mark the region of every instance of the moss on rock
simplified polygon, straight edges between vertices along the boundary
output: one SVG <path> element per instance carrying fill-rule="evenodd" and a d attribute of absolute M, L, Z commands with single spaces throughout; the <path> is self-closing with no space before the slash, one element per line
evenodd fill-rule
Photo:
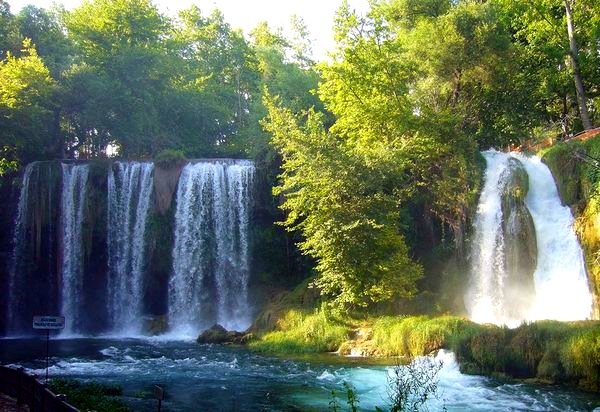
<path fill-rule="evenodd" d="M 544 161 L 551 170 L 555 180 L 563 203 L 572 208 L 575 218 L 575 229 L 581 243 L 584 252 L 591 290 L 594 296 L 594 304 L 593 319 L 600 319 L 600 225 L 600 167 L 591 163 L 587 163 L 577 159 L 574 152 L 579 151 L 594 159 L 600 159 L 600 134 L 590 139 L 582 142 L 569 142 L 556 145 L 549 148 L 540 153 Z"/>

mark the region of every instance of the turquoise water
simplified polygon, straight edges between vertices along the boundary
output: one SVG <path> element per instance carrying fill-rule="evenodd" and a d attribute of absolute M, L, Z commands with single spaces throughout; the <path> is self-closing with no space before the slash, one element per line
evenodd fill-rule
<path fill-rule="evenodd" d="M 167 395 L 162 411 L 250 411 L 327 410 L 332 399 L 332 391 L 339 395 L 338 402 L 344 406 L 345 397 L 344 382 L 351 384 L 358 392 L 360 410 L 374 410 L 376 406 L 385 407 L 387 403 L 387 378 L 390 367 L 365 364 L 364 360 L 324 356 L 289 359 L 258 355 L 243 348 L 213 345 L 199 345 L 191 341 L 172 341 L 151 338 L 147 339 L 66 339 L 52 340 L 50 346 L 50 377 L 67 377 L 123 385 L 125 400 L 135 411 L 155 411 L 157 402 L 152 397 L 154 384 L 163 386 Z M 600 397 L 559 387 L 507 383 L 483 377 L 461 375 L 451 353 L 441 353 L 437 358 L 445 363 L 439 374 L 439 396 L 428 403 L 429 410 L 474 411 L 538 410 L 542 411 L 593 410 L 600 407 Z M 45 339 L 1 339 L 0 344 L 0 363 L 7 365 L 21 365 L 41 376 L 45 374 Z"/>

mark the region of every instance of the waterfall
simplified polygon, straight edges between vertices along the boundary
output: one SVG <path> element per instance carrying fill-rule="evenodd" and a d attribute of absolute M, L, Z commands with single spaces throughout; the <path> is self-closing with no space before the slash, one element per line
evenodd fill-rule
<path fill-rule="evenodd" d="M 62 247 L 62 267 L 61 271 L 62 281 L 62 313 L 66 319 L 64 334 L 76 333 L 80 331 L 80 326 L 78 322 L 84 309 L 81 303 L 81 298 L 83 294 L 83 255 L 82 251 L 83 241 L 84 217 L 87 200 L 87 184 L 89 172 L 89 165 L 80 165 L 62 164 L 62 188 L 61 203 L 62 229 L 61 233 Z"/>
<path fill-rule="evenodd" d="M 212 162 L 203 162 L 186 165 L 182 172 L 177 191 L 175 221 L 175 237 L 173 251 L 173 269 L 169 285 L 169 308 L 168 312 L 170 328 L 182 334 L 196 334 L 200 329 L 216 322 L 228 329 L 243 330 L 249 326 L 250 320 L 247 291 L 249 274 L 248 233 L 254 165 L 249 161 L 231 161 L 219 160 Z"/>
<path fill-rule="evenodd" d="M 22 308 L 21 296 L 24 292 L 22 283 L 23 277 L 19 273 L 18 267 L 20 262 L 23 261 L 26 247 L 28 207 L 29 205 L 29 194 L 32 174 L 35 169 L 36 163 L 34 162 L 26 166 L 22 180 L 13 235 L 13 252 L 9 266 L 9 280 L 7 300 L 7 326 L 9 332 L 16 332 L 19 330 L 17 317 Z"/>
<path fill-rule="evenodd" d="M 108 289 L 108 311 L 113 331 L 128 334 L 138 334 L 141 330 L 141 319 L 143 308 L 143 279 L 145 259 L 145 236 L 153 185 L 153 180 L 152 176 L 154 168 L 153 163 L 127 162 L 115 162 L 108 175 L 108 232 L 107 239 L 109 266 Z"/>
<path fill-rule="evenodd" d="M 583 255 L 573 228 L 573 218 L 569 207 L 562 206 L 556 186 L 550 171 L 541 161 L 539 157 L 528 158 L 520 154 L 489 151 L 483 153 L 487 163 L 484 188 L 481 195 L 475 220 L 471 254 L 472 264 L 470 288 L 465 297 L 465 303 L 473 321 L 503 324 L 517 324 L 522 321 L 546 319 L 565 320 L 585 319 L 590 317 L 592 308 L 592 298 L 589 288 Z M 500 190 L 505 183 L 510 159 L 517 159 L 526 170 L 529 180 L 529 190 L 524 201 L 533 221 L 537 246 L 537 264 L 533 274 L 534 292 L 530 299 L 529 308 L 516 316 L 506 316 L 511 312 L 513 303 L 508 292 L 510 286 L 506 263 L 507 253 L 504 234 L 502 230 L 503 214 Z"/>

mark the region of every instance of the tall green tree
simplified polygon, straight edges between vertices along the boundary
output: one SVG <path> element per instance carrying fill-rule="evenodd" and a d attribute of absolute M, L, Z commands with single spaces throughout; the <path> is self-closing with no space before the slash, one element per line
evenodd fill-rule
<path fill-rule="evenodd" d="M 533 86 L 532 100 L 537 101 L 538 109 L 546 116 L 542 117 L 544 124 L 559 124 L 563 135 L 567 136 L 573 129 L 590 128 L 596 115 L 595 105 L 588 107 L 588 99 L 593 102 L 598 98 L 599 71 L 600 57 L 597 53 L 599 8 L 594 1 L 582 0 L 575 2 L 563 0 L 543 0 L 519 1 L 494 0 L 502 10 L 502 17 L 511 30 L 513 44 L 520 50 L 520 73 L 527 77 Z"/>
<path fill-rule="evenodd" d="M 24 40 L 20 58 L 8 53 L 7 58 L 0 63 L 0 174 L 4 173 L 32 160 L 50 158 L 57 155 L 57 142 L 52 139 L 51 126 L 53 119 L 53 96 L 55 92 L 55 83 L 46 67 L 29 40 Z"/>
<path fill-rule="evenodd" d="M 68 69 L 72 62 L 74 55 L 73 47 L 66 33 L 66 28 L 62 20 L 63 10 L 57 8 L 49 10 L 42 9 L 32 5 L 27 5 L 17 14 L 16 19 L 20 33 L 22 37 L 31 39 L 36 48 L 39 57 L 43 59 L 53 78 L 58 80 L 63 72 Z"/>
<path fill-rule="evenodd" d="M 83 135 L 73 136 L 75 146 L 99 147 L 94 140 L 109 141 L 120 148 L 121 154 L 127 156 L 144 156 L 161 149 L 169 138 L 169 133 L 161 128 L 160 118 L 163 111 L 163 96 L 168 95 L 169 80 L 173 77 L 171 61 L 169 57 L 165 33 L 169 32 L 169 22 L 149 0 L 96 0 L 85 2 L 65 17 L 66 24 L 69 34 L 78 50 L 80 58 L 78 64 L 87 66 L 86 73 L 93 73 L 97 84 L 99 79 L 111 79 L 100 89 L 105 90 L 108 85 L 112 89 L 106 93 L 113 98 L 100 98 L 109 105 L 95 108 L 105 115 L 102 123 L 74 124 L 84 118 L 67 113 L 64 119 L 71 131 L 85 130 Z M 70 79 L 71 83 L 81 79 L 91 80 L 89 76 L 77 76 Z M 69 95 L 64 98 L 79 100 L 81 96 Z M 79 85 L 75 90 L 82 90 Z"/>
<path fill-rule="evenodd" d="M 10 10 L 10 6 L 6 0 L 0 0 L 0 59 L 5 59 L 7 52 L 18 53 L 22 43 L 22 38 L 19 29 L 17 20 Z"/>
<path fill-rule="evenodd" d="M 289 213 L 285 223 L 289 230 L 300 230 L 304 239 L 299 245 L 301 250 L 316 259 L 319 276 L 315 283 L 323 295 L 335 308 L 343 310 L 367 306 L 399 296 L 409 296 L 416 292 L 415 283 L 422 273 L 422 268 L 410 259 L 404 238 L 398 229 L 399 211 L 398 195 L 406 186 L 401 174 L 393 172 L 404 167 L 398 163 L 397 153 L 380 148 L 379 162 L 366 162 L 362 154 L 347 146 L 343 138 L 325 131 L 322 116 L 311 110 L 306 115 L 306 121 L 301 123 L 290 110 L 279 107 L 274 101 L 267 98 L 268 115 L 265 125 L 273 137 L 273 143 L 280 151 L 283 157 L 282 184 L 275 189 L 275 194 L 284 196 L 283 209 Z"/>
<path fill-rule="evenodd" d="M 245 144 L 240 132 L 249 125 L 249 107 L 259 88 L 259 78 L 256 59 L 253 51 L 240 30 L 235 30 L 226 22 L 221 12 L 217 10 L 205 17 L 195 5 L 189 9 L 182 11 L 179 16 L 181 22 L 176 38 L 180 46 L 179 54 L 183 57 L 186 68 L 186 74 L 181 84 L 185 89 L 197 91 L 197 97 L 203 102 L 206 121 L 201 133 L 214 141 L 218 146 L 213 148 L 225 154 L 241 155 Z"/>

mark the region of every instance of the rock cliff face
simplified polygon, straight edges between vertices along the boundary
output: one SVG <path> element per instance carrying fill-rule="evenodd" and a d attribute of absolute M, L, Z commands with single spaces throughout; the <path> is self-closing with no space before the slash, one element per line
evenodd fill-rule
<path fill-rule="evenodd" d="M 499 180 L 503 183 L 501 191 L 502 212 L 503 216 L 502 223 L 502 229 L 504 237 L 504 263 L 507 276 L 506 283 L 509 287 L 506 292 L 506 298 L 511 303 L 509 316 L 526 313 L 530 304 L 529 297 L 535 294 L 533 277 L 537 264 L 537 248 L 535 228 L 531 215 L 524 202 L 525 197 L 529 189 L 529 181 L 527 173 L 518 159 L 510 158 L 509 166 Z"/>
<path fill-rule="evenodd" d="M 154 185 L 156 206 L 156 210 L 160 215 L 165 215 L 172 206 L 173 196 L 176 190 L 180 175 L 185 163 L 184 161 L 168 165 L 164 165 L 156 164 L 154 172 Z"/>

